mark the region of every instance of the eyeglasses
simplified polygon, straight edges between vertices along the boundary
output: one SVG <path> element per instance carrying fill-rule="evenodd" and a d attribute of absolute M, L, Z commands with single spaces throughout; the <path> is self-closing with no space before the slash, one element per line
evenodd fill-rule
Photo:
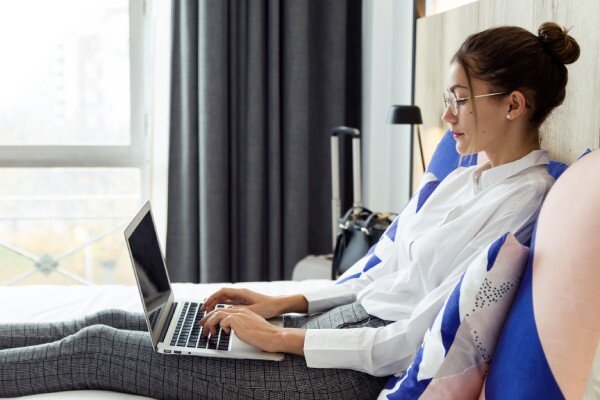
<path fill-rule="evenodd" d="M 453 92 L 445 91 L 443 98 L 444 104 L 446 109 L 450 106 L 453 115 L 456 116 L 458 115 L 458 107 L 468 100 L 478 98 L 505 94 L 508 92 L 500 92 L 480 95 L 463 98 L 458 98 Z"/>

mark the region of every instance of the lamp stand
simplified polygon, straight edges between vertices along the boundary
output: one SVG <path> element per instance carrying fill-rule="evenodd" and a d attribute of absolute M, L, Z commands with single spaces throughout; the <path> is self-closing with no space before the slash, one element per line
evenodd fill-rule
<path fill-rule="evenodd" d="M 424 158 L 422 141 L 421 137 L 420 126 L 421 125 L 417 124 L 417 133 L 419 145 L 420 154 L 422 166 L 422 170 L 424 174 L 426 170 Z"/>

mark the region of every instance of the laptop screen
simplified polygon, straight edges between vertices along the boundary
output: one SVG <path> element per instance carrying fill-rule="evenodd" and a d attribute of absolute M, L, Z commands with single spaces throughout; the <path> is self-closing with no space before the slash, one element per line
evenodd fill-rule
<path fill-rule="evenodd" d="M 152 334 L 153 334 L 157 323 L 160 312 L 167 302 L 171 292 L 171 289 L 163 257 L 160 248 L 153 220 L 151 214 L 149 207 L 146 213 L 128 238 L 128 242 L 132 257 L 132 260 L 145 307 L 146 313 Z"/>

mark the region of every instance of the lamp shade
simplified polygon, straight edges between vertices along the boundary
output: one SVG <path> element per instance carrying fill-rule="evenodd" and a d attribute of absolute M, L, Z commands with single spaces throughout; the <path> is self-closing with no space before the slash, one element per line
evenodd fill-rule
<path fill-rule="evenodd" d="M 390 107 L 387 122 L 390 124 L 404 124 L 415 125 L 422 124 L 422 120 L 420 108 L 414 105 L 394 105 Z"/>
<path fill-rule="evenodd" d="M 417 125 L 417 135 L 420 155 L 422 170 L 424 172 L 426 171 L 424 155 L 423 154 L 423 148 L 420 131 L 420 126 L 422 123 L 422 118 L 420 108 L 414 105 L 392 105 L 388 113 L 387 121 L 389 124 L 400 125 Z M 410 155 L 410 169 L 411 173 L 409 175 L 409 193 L 412 188 L 413 153 L 411 150 Z M 412 128 L 411 131 L 411 138 L 410 149 L 412 149 Z"/>

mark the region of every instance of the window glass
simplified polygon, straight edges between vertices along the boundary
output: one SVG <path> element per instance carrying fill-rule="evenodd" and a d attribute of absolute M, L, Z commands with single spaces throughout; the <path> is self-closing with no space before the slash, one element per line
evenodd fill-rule
<path fill-rule="evenodd" d="M 42 144 L 65 145 L 77 144 L 94 145 L 125 145 L 130 143 L 130 69 L 129 46 L 129 8 L 127 0 L 82 1 L 78 0 L 0 0 L 0 51 L 2 55 L 0 68 L 0 145 L 38 145 Z"/>

